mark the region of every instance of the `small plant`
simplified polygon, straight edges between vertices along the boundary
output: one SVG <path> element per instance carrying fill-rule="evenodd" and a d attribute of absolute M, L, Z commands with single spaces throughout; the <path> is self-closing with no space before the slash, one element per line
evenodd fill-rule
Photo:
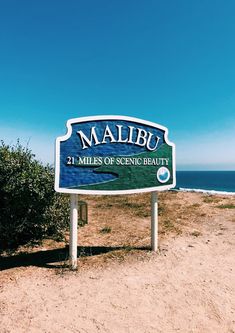
<path fill-rule="evenodd" d="M 200 232 L 196 230 L 194 230 L 191 234 L 191 236 L 198 237 L 201 235 L 201 232 Z"/>
<path fill-rule="evenodd" d="M 174 232 L 179 235 L 182 233 L 182 230 L 170 220 L 168 219 L 163 221 L 163 230 L 160 232 L 164 234 L 168 232 Z"/>
<path fill-rule="evenodd" d="M 164 207 L 159 204 L 158 210 L 158 214 L 161 216 L 164 215 L 165 210 Z"/>
<path fill-rule="evenodd" d="M 215 207 L 218 207 L 216 208 L 225 209 L 235 209 L 235 205 L 231 204 L 222 204 Z"/>
<path fill-rule="evenodd" d="M 135 248 L 133 246 L 129 245 L 125 246 L 124 245 L 124 250 L 127 252 L 129 252 L 133 250 Z"/>
<path fill-rule="evenodd" d="M 200 206 L 200 204 L 198 203 L 196 203 L 190 206 L 193 208 L 199 208 Z"/>
<path fill-rule="evenodd" d="M 221 200 L 220 199 L 215 197 L 216 196 L 208 196 L 204 198 L 203 201 L 205 203 L 217 203 Z"/>
<path fill-rule="evenodd" d="M 171 220 L 164 220 L 163 224 L 165 229 L 168 230 L 173 230 L 174 229 L 174 225 Z"/>
<path fill-rule="evenodd" d="M 104 234 L 111 233 L 112 230 L 111 227 L 105 226 L 107 227 L 102 228 L 100 231 L 100 233 Z"/>
<path fill-rule="evenodd" d="M 82 257 L 80 258 L 85 257 L 87 256 L 87 255 L 85 247 L 81 247 L 80 251 L 79 252 L 79 257 Z"/>

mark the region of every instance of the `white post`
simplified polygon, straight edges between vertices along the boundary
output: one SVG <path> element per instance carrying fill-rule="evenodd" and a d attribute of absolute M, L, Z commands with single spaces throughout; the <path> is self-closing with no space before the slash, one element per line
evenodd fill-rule
<path fill-rule="evenodd" d="M 157 251 L 158 247 L 158 205 L 157 196 L 157 192 L 152 192 L 151 195 L 151 247 L 152 251 Z"/>
<path fill-rule="evenodd" d="M 77 239 L 78 219 L 78 199 L 76 194 L 71 194 L 70 197 L 70 232 L 69 251 L 69 262 L 71 269 L 76 269 L 77 267 Z"/>

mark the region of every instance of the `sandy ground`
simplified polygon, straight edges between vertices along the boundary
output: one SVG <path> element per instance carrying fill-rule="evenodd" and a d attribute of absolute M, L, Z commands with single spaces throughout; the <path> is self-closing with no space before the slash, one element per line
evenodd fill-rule
<path fill-rule="evenodd" d="M 95 208 L 103 202 L 90 203 L 91 207 L 90 218 L 94 221 L 79 231 L 79 242 L 83 247 L 83 255 L 79 259 L 78 271 L 74 272 L 68 271 L 62 261 L 54 263 L 51 256 L 43 258 L 43 251 L 49 253 L 48 249 L 39 249 L 27 257 L 3 258 L 0 276 L 0 333 L 14 332 L 18 333 L 29 332 L 77 332 L 86 333 L 105 332 L 120 333 L 124 332 L 137 333 L 178 332 L 235 333 L 235 248 L 234 244 L 235 228 L 235 209 L 218 206 L 235 203 L 234 197 L 209 197 L 201 194 L 189 193 L 178 193 L 167 197 L 163 196 L 159 199 L 165 202 L 165 207 L 172 206 L 172 212 L 166 210 L 160 216 L 160 248 L 157 254 L 145 249 L 149 242 L 149 216 L 136 216 L 130 211 L 116 215 L 115 223 L 109 220 L 100 211 L 102 223 L 97 227 L 97 212 Z M 111 245 L 129 246 L 135 245 L 140 249 L 112 249 Z M 113 231 L 106 234 L 99 231 L 107 224 Z M 174 227 L 168 221 L 169 216 L 178 222 Z M 86 251 L 90 245 L 95 251 L 88 256 Z M 114 211 L 112 204 L 109 211 Z M 168 216 L 164 221 L 164 215 Z M 129 229 L 125 223 L 129 223 Z"/>

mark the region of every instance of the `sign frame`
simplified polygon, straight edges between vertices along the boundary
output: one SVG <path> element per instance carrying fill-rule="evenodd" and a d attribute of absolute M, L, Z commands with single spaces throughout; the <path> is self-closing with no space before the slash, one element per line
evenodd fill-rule
<path fill-rule="evenodd" d="M 64 135 L 56 138 L 55 161 L 55 191 L 62 193 L 93 195 L 114 195 L 131 194 L 151 192 L 168 190 L 176 186 L 176 171 L 175 148 L 175 143 L 168 141 L 168 128 L 165 127 L 156 123 L 138 118 L 126 116 L 116 115 L 102 115 L 98 116 L 93 116 L 74 118 L 68 120 L 66 124 L 67 129 L 67 133 Z M 118 190 L 92 190 L 74 189 L 64 188 L 59 186 L 60 174 L 60 142 L 66 141 L 71 137 L 72 131 L 72 125 L 78 123 L 93 121 L 97 121 L 98 120 L 112 120 L 129 121 L 138 123 L 144 125 L 150 126 L 163 131 L 166 144 L 172 147 L 172 172 L 173 180 L 172 184 L 158 186 L 154 187 L 150 187 L 138 189 Z"/>

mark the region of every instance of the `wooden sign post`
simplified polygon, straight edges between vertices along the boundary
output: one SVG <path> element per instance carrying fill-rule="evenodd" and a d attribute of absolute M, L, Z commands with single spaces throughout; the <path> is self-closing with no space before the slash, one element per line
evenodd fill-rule
<path fill-rule="evenodd" d="M 152 192 L 151 195 L 151 247 L 152 251 L 157 251 L 158 247 L 158 205 L 157 194 L 156 192 Z"/>
<path fill-rule="evenodd" d="M 70 197 L 70 230 L 69 249 L 69 258 L 70 266 L 73 270 L 77 268 L 77 240 L 78 220 L 78 198 L 76 194 L 71 194 Z"/>
<path fill-rule="evenodd" d="M 135 118 L 123 116 L 97 116 L 72 119 L 67 122 L 67 135 L 57 138 L 56 143 L 55 166 L 55 191 L 71 194 L 70 239 L 70 261 L 72 269 L 77 267 L 77 233 L 78 203 L 77 194 L 96 194 L 105 195 L 128 194 L 148 192 L 152 192 L 151 205 L 151 247 L 154 252 L 158 247 L 158 220 L 157 191 L 162 191 L 175 187 L 175 145 L 168 141 L 168 129 L 155 123 Z"/>

